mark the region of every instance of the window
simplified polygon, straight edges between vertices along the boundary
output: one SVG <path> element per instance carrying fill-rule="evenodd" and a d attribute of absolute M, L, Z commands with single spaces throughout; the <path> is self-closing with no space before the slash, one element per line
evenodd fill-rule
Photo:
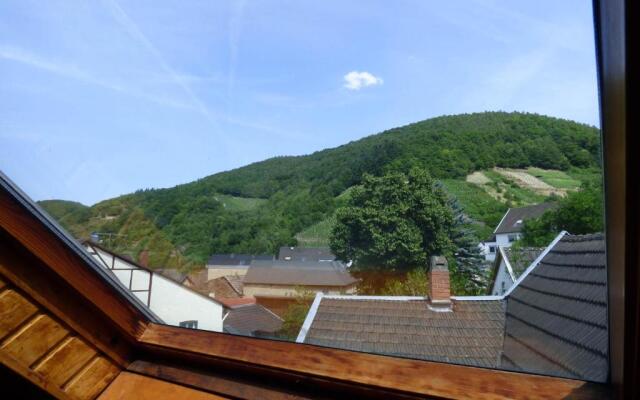
<path fill-rule="evenodd" d="M 179 323 L 180 328 L 181 327 L 193 329 L 197 329 L 198 327 L 198 321 L 194 320 L 191 320 L 187 321 L 183 321 Z"/>
<path fill-rule="evenodd" d="M 598 215 L 602 197 L 599 122 L 590 5 L 581 1 L 569 5 L 548 1 L 542 8 L 536 3 L 461 6 L 453 4 L 369 5 L 364 14 L 358 6 L 329 3 L 283 7 L 268 2 L 236 8 L 229 1 L 206 5 L 187 2 L 166 15 L 135 5 L 122 5 L 122 13 L 101 5 L 69 10 L 62 19 L 41 8 L 6 6 L 16 22 L 32 14 L 50 23 L 42 30 L 13 22 L 6 27 L 8 38 L 17 45 L 0 49 L 3 100 L 14 112 L 1 115 L 18 133 L 2 136 L 5 152 L 1 166 L 77 239 L 93 239 L 91 256 L 106 266 L 118 281 L 168 325 L 281 340 L 438 361 L 443 359 L 434 341 L 450 342 L 449 362 L 604 382 L 608 372 L 606 304 L 580 301 L 576 308 L 562 307 L 559 294 L 586 292 L 594 298 L 606 298 L 604 221 Z M 503 244 L 515 288 L 502 287 L 503 298 L 483 298 L 494 286 L 498 267 L 484 259 L 479 243 Z M 599 315 L 596 346 L 563 335 L 566 320 L 579 325 L 586 314 Z M 428 334 L 433 326 L 457 318 L 470 340 L 457 342 L 455 330 Z M 594 254 L 590 287 L 574 276 L 584 253 Z M 589 227 L 578 223 L 578 203 L 591 207 Z M 586 347 L 595 360 L 569 358 L 576 348 Z M 425 325 L 415 333 L 391 338 L 388 333 L 409 330 L 413 322 Z M 207 25 L 188 22 L 221 19 L 229 23 Z M 489 346 L 475 337 L 494 337 Z M 534 363 L 534 353 L 551 362 Z M 72 20 L 93 21 L 76 27 Z M 370 336 L 354 341 L 364 331 Z"/>

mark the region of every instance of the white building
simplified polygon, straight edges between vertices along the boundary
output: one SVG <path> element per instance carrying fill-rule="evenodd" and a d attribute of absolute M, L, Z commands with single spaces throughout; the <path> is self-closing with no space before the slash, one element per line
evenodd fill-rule
<path fill-rule="evenodd" d="M 91 242 L 85 242 L 85 248 L 100 264 L 115 275 L 122 284 L 166 323 L 171 325 L 219 332 L 223 332 L 223 305 L 217 301 L 192 290 L 148 268 L 136 263 Z"/>
<path fill-rule="evenodd" d="M 499 247 L 510 247 L 513 243 L 522 237 L 522 229 L 524 221 L 528 219 L 537 218 L 541 216 L 547 211 L 556 207 L 556 203 L 546 203 L 517 208 L 509 208 L 494 231 L 492 237 L 487 241 L 479 243 L 479 246 L 486 260 L 490 261 L 494 261 Z"/>

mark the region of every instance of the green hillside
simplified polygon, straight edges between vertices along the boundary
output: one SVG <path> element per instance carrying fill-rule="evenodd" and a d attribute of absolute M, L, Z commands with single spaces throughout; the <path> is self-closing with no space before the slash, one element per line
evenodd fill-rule
<path fill-rule="evenodd" d="M 194 263 L 203 263 L 212 252 L 275 252 L 279 246 L 305 242 L 305 231 L 322 241 L 334 212 L 341 201 L 340 194 L 360 182 L 363 173 L 378 175 L 391 170 L 406 171 L 412 167 L 424 168 L 442 182 L 450 193 L 457 196 L 479 224 L 491 225 L 507 203 L 517 204 L 538 201 L 547 197 L 541 193 L 523 188 L 499 174 L 495 177 L 493 167 L 525 170 L 530 167 L 561 172 L 565 175 L 541 175 L 541 181 L 564 185 L 573 185 L 572 179 L 580 181 L 580 173 L 598 169 L 599 138 L 598 129 L 583 124 L 533 114 L 488 112 L 439 117 L 393 129 L 334 148 L 303 156 L 273 158 L 237 169 L 216 174 L 174 188 L 145 190 L 101 202 L 88 208 L 52 203 L 42 203 L 53 214 L 76 236 L 85 237 L 90 231 L 110 232 L 118 235 L 118 249 L 136 256 L 141 250 L 154 246 L 150 237 L 159 238 L 158 261 L 184 258 Z M 473 171 L 487 171 L 495 190 L 507 196 L 491 202 L 493 192 L 487 188 L 469 186 L 464 178 Z"/>

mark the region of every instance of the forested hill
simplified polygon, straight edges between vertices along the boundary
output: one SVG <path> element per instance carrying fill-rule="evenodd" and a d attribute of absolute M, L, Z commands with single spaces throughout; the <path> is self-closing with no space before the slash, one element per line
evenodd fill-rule
<path fill-rule="evenodd" d="M 435 178 L 451 178 L 462 177 L 473 171 L 495 166 L 517 168 L 532 166 L 543 168 L 565 170 L 571 166 L 582 167 L 596 166 L 600 143 L 597 129 L 583 124 L 534 114 L 488 112 L 450 116 L 443 116 L 388 130 L 338 147 L 317 152 L 306 156 L 273 158 L 230 171 L 213 175 L 197 181 L 196 185 L 243 197 L 267 197 L 292 185 L 297 186 L 301 184 L 325 185 L 335 196 L 359 181 L 363 172 L 375 174 L 387 168 L 406 168 L 409 164 L 425 167 Z"/>
<path fill-rule="evenodd" d="M 42 205 L 77 236 L 86 236 L 93 230 L 114 233 L 112 246 L 135 257 L 144 249 L 151 250 L 152 263 L 170 265 L 190 262 L 203 262 L 212 252 L 274 252 L 280 245 L 296 243 L 295 234 L 332 214 L 336 206 L 336 196 L 360 182 L 363 172 L 376 175 L 391 170 L 406 170 L 414 166 L 422 167 L 439 179 L 463 179 L 468 173 L 493 167 L 523 168 L 531 166 L 559 170 L 598 168 L 599 136 L 596 128 L 574 122 L 532 114 L 487 112 L 434 118 L 383 132 L 334 148 L 296 157 L 277 157 L 168 189 L 145 190 L 101 202 L 89 208 L 46 202 Z"/>

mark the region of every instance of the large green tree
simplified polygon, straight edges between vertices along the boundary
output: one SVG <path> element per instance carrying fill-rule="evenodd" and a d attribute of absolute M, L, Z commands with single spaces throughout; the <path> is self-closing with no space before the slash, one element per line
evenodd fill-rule
<path fill-rule="evenodd" d="M 357 268 L 408 269 L 425 266 L 430 255 L 449 253 L 453 248 L 450 236 L 454 222 L 452 211 L 448 204 L 447 195 L 424 170 L 413 168 L 406 174 L 391 171 L 380 178 L 365 174 L 360 185 L 353 190 L 346 206 L 337 211 L 337 220 L 330 235 L 330 247 L 339 259 L 353 261 Z"/>
<path fill-rule="evenodd" d="M 548 211 L 539 218 L 525 221 L 523 229 L 523 245 L 534 246 L 547 246 L 560 231 L 565 230 L 572 234 L 584 234 L 602 232 L 604 227 L 604 215 L 602 182 L 598 181 L 584 183 L 579 191 L 570 193 L 560 201 L 558 208 Z"/>

